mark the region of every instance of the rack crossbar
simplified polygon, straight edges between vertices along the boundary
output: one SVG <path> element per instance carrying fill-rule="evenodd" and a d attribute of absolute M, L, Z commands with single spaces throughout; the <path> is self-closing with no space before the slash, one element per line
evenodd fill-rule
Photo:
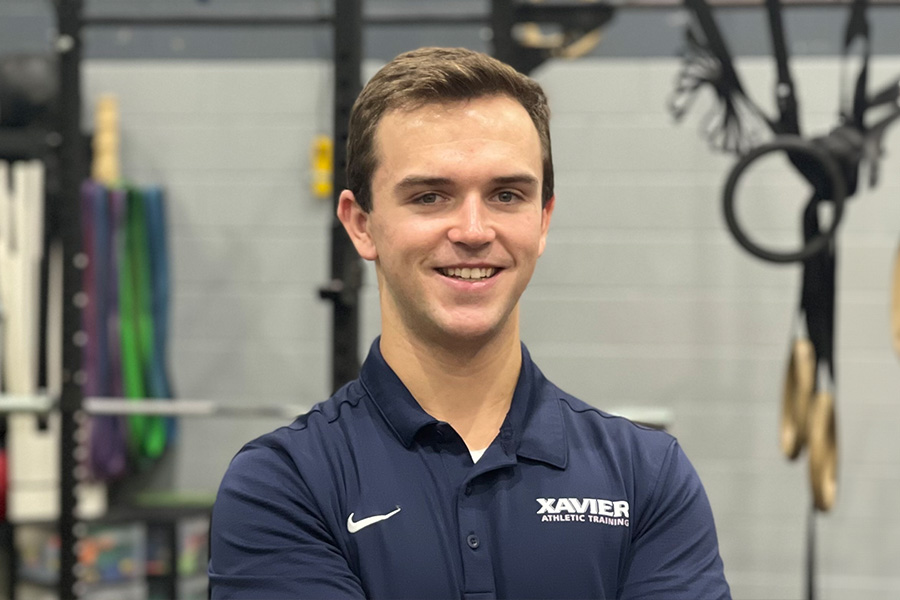
<path fill-rule="evenodd" d="M 0 414 L 11 413 L 43 413 L 48 412 L 56 406 L 56 400 L 48 395 L 44 394 L 25 395 L 19 394 L 2 394 L 0 397 Z"/>
<path fill-rule="evenodd" d="M 282 405 L 259 405 L 255 404 L 237 405 L 224 404 L 215 400 L 185 399 L 172 400 L 156 399 L 143 399 L 139 400 L 115 398 L 87 397 L 82 406 L 87 414 L 96 415 L 142 415 L 196 417 L 210 416 L 231 417 L 261 417 L 294 418 L 309 409 L 305 406 L 288 404 Z"/>
<path fill-rule="evenodd" d="M 214 26 L 249 28 L 260 27 L 295 27 L 299 26 L 314 27 L 331 25 L 334 18 L 330 15 L 301 15 L 217 14 L 163 15 L 97 14 L 84 16 L 83 24 L 96 27 L 181 27 Z M 486 25 L 488 20 L 487 15 L 387 15 L 366 17 L 365 22 L 366 26 L 401 26 L 416 25 L 439 26 L 463 26 Z"/>

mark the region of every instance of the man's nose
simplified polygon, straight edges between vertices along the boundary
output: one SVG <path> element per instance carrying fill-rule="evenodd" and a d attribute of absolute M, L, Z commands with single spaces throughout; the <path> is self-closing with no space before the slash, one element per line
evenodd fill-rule
<path fill-rule="evenodd" d="M 449 232 L 449 237 L 452 242 L 459 243 L 474 247 L 478 247 L 493 241 L 496 235 L 489 208 L 480 194 L 469 194 L 461 204 L 455 216 L 456 222 Z"/>

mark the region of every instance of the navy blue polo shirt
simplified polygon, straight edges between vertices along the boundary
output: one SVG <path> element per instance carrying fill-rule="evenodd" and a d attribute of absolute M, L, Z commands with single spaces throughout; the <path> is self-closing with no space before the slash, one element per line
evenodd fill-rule
<path fill-rule="evenodd" d="M 604 413 L 561 391 L 543 376 L 523 346 L 523 363 L 509 412 L 495 440 L 476 464 L 455 430 L 425 413 L 382 357 L 376 340 L 358 378 L 291 424 L 248 443 L 233 460 L 223 480 L 213 511 L 209 573 L 213 598 L 647 598 L 698 600 L 729 598 L 710 506 L 697 474 L 673 437 Z"/>

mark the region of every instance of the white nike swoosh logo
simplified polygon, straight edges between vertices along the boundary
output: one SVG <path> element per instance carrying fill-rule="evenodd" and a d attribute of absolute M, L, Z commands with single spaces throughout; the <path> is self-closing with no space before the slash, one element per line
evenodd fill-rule
<path fill-rule="evenodd" d="M 355 533 L 366 527 L 378 522 L 388 519 L 396 514 L 402 509 L 398 506 L 395 510 L 387 514 L 381 515 L 376 515 L 362 519 L 358 521 L 354 522 L 353 519 L 355 513 L 350 514 L 347 520 L 347 528 L 350 533 Z"/>

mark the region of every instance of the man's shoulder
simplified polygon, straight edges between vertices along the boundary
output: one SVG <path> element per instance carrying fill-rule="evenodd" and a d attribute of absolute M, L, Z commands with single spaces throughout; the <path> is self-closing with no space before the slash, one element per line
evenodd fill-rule
<path fill-rule="evenodd" d="M 584 428 L 590 431 L 597 431 L 606 436 L 610 436 L 619 441 L 633 443 L 661 448 L 668 448 L 676 439 L 664 430 L 636 422 L 625 416 L 605 411 L 550 384 L 559 400 L 563 413 L 568 415 L 569 422 L 577 428 Z"/>
<path fill-rule="evenodd" d="M 679 462 L 686 460 L 675 437 L 666 431 L 637 423 L 625 417 L 605 411 L 566 392 L 547 381 L 549 387 L 545 389 L 545 397 L 552 396 L 558 399 L 563 420 L 565 424 L 569 459 L 572 464 L 594 465 L 598 458 L 606 465 L 627 478 L 637 476 L 642 479 L 654 479 L 674 461 Z"/>
<path fill-rule="evenodd" d="M 345 385 L 327 400 L 317 403 L 306 412 L 296 417 L 291 423 L 259 436 L 244 445 L 239 454 L 259 450 L 294 455 L 298 453 L 321 452 L 331 446 L 339 446 L 348 440 L 348 429 L 354 429 L 354 422 L 371 418 L 367 410 L 358 410 L 365 393 L 357 379 Z"/>
<path fill-rule="evenodd" d="M 326 400 L 315 404 L 310 410 L 296 418 L 287 428 L 296 431 L 314 431 L 335 423 L 341 419 L 351 420 L 361 415 L 353 410 L 358 407 L 361 401 L 366 394 L 365 390 L 358 379 L 347 383 Z"/>
<path fill-rule="evenodd" d="M 625 417 L 606 412 L 564 392 L 558 395 L 567 430 L 569 460 L 572 465 L 588 466 L 588 473 L 600 460 L 604 469 L 623 479 L 635 492 L 635 502 L 649 502 L 652 495 L 658 502 L 660 495 L 667 496 L 684 486 L 699 488 L 701 484 L 692 465 L 674 436 L 663 430 L 636 423 Z"/>

